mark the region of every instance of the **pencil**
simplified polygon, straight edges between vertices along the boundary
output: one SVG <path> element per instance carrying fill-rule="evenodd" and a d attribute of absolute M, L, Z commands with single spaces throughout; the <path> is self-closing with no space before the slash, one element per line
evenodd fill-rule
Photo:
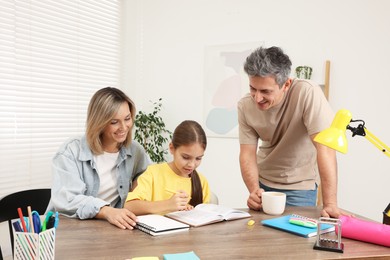
<path fill-rule="evenodd" d="M 23 215 L 21 208 L 19 208 L 17 209 L 20 220 L 21 223 L 23 228 L 24 232 L 27 232 L 27 230 Z"/>
<path fill-rule="evenodd" d="M 165 191 L 175 194 L 179 192 L 177 191 L 175 191 L 171 189 L 166 188 Z M 191 199 L 191 196 L 188 196 L 189 199 Z"/>
<path fill-rule="evenodd" d="M 32 215 L 31 206 L 28 206 L 27 208 L 30 225 L 32 234 L 33 233 L 35 233 L 33 219 L 32 220 Z"/>
<path fill-rule="evenodd" d="M 166 188 L 165 190 L 168 192 L 175 194 L 178 192 L 171 189 Z"/>

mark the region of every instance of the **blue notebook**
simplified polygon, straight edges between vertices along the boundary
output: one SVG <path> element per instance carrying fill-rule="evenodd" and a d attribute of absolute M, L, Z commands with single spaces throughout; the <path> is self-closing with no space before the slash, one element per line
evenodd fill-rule
<path fill-rule="evenodd" d="M 168 254 L 164 254 L 163 257 L 164 260 L 200 260 L 200 258 L 192 251 L 183 253 Z"/>
<path fill-rule="evenodd" d="M 296 225 L 289 222 L 291 215 L 286 215 L 288 216 L 276 217 L 278 218 L 269 219 L 261 221 L 261 223 L 265 226 L 271 227 L 277 229 L 305 237 L 312 237 L 317 235 L 317 228 L 312 228 Z M 321 229 L 323 233 L 331 232 L 335 230 L 335 228 L 333 225 L 325 224 L 321 224 Z"/>

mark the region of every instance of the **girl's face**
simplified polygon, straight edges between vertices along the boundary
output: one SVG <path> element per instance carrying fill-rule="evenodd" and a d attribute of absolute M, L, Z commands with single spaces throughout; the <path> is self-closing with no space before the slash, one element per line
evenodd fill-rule
<path fill-rule="evenodd" d="M 174 172 L 180 176 L 184 177 L 188 177 L 200 164 L 204 154 L 204 149 L 200 144 L 196 143 L 188 145 L 184 145 L 180 146 L 175 149 L 171 143 L 169 144 L 170 153 L 173 155 L 173 161 L 169 164 Z"/>
<path fill-rule="evenodd" d="M 104 128 L 102 137 L 102 141 L 103 147 L 106 152 L 118 152 L 118 144 L 125 141 L 133 123 L 128 103 L 127 102 L 123 102 L 118 111 L 109 124 Z"/>

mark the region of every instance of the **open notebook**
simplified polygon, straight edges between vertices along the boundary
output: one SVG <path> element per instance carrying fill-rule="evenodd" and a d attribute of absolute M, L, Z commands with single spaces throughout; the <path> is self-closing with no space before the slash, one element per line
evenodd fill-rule
<path fill-rule="evenodd" d="M 196 227 L 213 223 L 232 220 L 251 217 L 251 215 L 247 212 L 239 210 L 226 207 L 221 205 L 211 204 L 198 204 L 194 209 L 187 211 L 178 211 L 169 213 L 164 216 L 168 217 L 190 225 Z"/>

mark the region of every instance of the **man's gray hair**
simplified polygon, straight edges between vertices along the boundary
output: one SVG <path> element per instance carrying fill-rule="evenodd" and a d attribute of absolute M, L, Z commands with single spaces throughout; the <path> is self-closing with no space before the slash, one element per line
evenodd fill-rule
<path fill-rule="evenodd" d="M 244 66 L 244 71 L 250 76 L 269 77 L 273 77 L 280 88 L 282 87 L 289 77 L 291 70 L 291 66 L 292 64 L 288 56 L 283 51 L 281 48 L 273 46 L 274 47 L 266 48 L 261 47 L 252 52 L 246 59 Z"/>

